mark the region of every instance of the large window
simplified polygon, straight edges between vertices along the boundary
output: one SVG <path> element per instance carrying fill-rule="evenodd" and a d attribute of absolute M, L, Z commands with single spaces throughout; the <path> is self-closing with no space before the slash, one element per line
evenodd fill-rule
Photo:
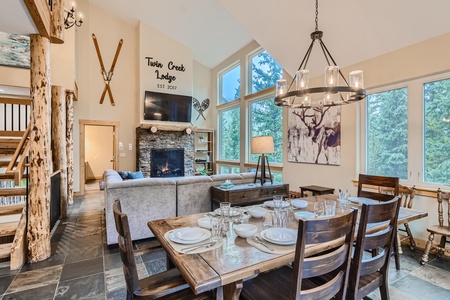
<path fill-rule="evenodd" d="M 425 83 L 423 86 L 424 110 L 424 181 L 430 183 L 450 183 L 450 79 L 446 79 Z"/>
<path fill-rule="evenodd" d="M 450 184 L 450 125 L 450 73 L 415 79 L 369 92 L 366 101 L 365 110 L 362 115 L 362 125 L 365 129 L 361 138 L 361 147 L 363 155 L 361 155 L 361 173 L 399 177 L 403 184 L 436 189 L 444 184 Z"/>
<path fill-rule="evenodd" d="M 407 179 L 408 162 L 408 100 L 406 88 L 401 88 L 368 95 L 367 100 L 367 135 L 366 172 L 373 175 L 392 176 L 402 179 Z"/>
<path fill-rule="evenodd" d="M 282 78 L 282 68 L 271 56 L 267 51 L 262 50 L 250 56 L 251 64 L 251 78 L 250 87 L 251 85 L 250 93 L 255 93 L 259 91 L 263 90 L 275 85 L 277 80 Z"/>
<path fill-rule="evenodd" d="M 240 113 L 239 106 L 235 108 L 228 109 L 220 112 L 220 156 L 219 154 L 221 160 L 235 160 L 235 161 L 240 159 Z"/>
<path fill-rule="evenodd" d="M 274 102 L 274 98 L 270 98 L 264 100 L 252 102 L 250 112 L 251 115 L 250 120 L 251 136 L 272 136 L 274 140 L 274 153 L 268 155 L 269 161 L 272 163 L 282 164 L 282 108 L 275 105 Z M 259 154 L 251 154 L 250 162 L 257 162 Z"/>
<path fill-rule="evenodd" d="M 240 65 L 235 65 L 221 74 L 219 80 L 220 89 L 219 92 L 219 104 L 223 104 L 238 99 L 240 96 Z"/>

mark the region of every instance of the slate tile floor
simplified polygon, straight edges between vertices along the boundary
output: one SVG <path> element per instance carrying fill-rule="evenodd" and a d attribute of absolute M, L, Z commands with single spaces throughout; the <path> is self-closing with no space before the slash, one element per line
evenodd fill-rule
<path fill-rule="evenodd" d="M 10 271 L 8 265 L 0 265 L 0 299 L 35 299 L 39 300 L 50 299 L 125 299 L 126 294 L 120 258 L 117 249 L 109 250 L 106 245 L 104 213 L 103 192 L 98 191 L 98 182 L 87 188 L 87 194 L 83 197 L 75 197 L 73 205 L 69 206 L 68 213 L 68 218 L 59 225 L 52 235 L 52 255 L 48 260 L 34 264 L 26 264 L 18 271 Z M 392 262 L 390 272 L 390 292 L 392 300 L 439 299 L 450 299 L 450 259 L 441 259 L 431 256 L 429 264 L 421 266 L 419 262 L 423 251 L 417 250 L 413 253 L 405 246 L 404 253 L 401 257 L 402 270 L 397 271 Z M 140 277 L 152 275 L 165 269 L 165 254 L 163 250 L 159 250 L 137 256 L 136 260 Z M 136 249 L 143 249 L 158 243 L 153 239 L 135 242 Z M 381 299 L 377 290 L 365 299 Z"/>

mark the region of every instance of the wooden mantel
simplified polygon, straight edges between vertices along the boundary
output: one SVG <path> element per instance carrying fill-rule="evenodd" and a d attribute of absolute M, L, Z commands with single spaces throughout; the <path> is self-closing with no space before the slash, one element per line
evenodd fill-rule
<path fill-rule="evenodd" d="M 149 124 L 145 123 L 147 124 L 140 124 L 140 128 L 149 129 L 149 130 L 153 127 L 155 128 L 159 131 L 185 131 L 188 129 L 192 130 L 191 131 L 191 132 L 195 132 L 197 129 L 197 127 L 195 126 L 176 125 L 170 124 L 163 124 L 159 123 L 155 124 Z"/>

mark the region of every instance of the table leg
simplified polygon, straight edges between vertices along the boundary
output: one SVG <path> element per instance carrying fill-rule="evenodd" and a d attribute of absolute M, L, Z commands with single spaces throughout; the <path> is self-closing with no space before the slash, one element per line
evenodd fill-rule
<path fill-rule="evenodd" d="M 304 192 L 302 188 L 300 192 L 301 192 L 301 196 L 303 199 L 304 195 Z"/>
<path fill-rule="evenodd" d="M 244 281 L 240 280 L 239 281 L 232 283 L 229 284 L 219 288 L 217 288 L 216 293 L 216 299 L 223 300 L 239 300 L 240 294 L 242 290 L 243 286 L 243 282 Z"/>

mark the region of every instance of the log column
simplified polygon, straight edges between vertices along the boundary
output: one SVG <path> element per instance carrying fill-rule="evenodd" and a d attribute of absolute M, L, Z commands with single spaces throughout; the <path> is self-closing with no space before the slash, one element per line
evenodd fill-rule
<path fill-rule="evenodd" d="M 73 107 L 73 92 L 66 92 L 66 127 L 67 125 L 66 133 L 67 165 L 67 175 L 68 193 L 68 197 L 67 199 L 69 204 L 73 204 L 73 161 L 74 163 L 73 154 L 73 124 L 74 120 Z"/>
<path fill-rule="evenodd" d="M 49 126 L 50 114 L 50 39 L 34 34 L 30 36 L 30 54 L 31 58 L 30 67 L 30 85 L 31 109 L 30 124 L 31 122 L 29 159 L 30 163 L 29 180 L 30 187 L 29 191 L 28 224 L 27 230 L 28 250 L 28 260 L 31 262 L 38 262 L 46 259 L 51 255 L 50 236 L 50 177 L 51 169 L 50 130 Z"/>
<path fill-rule="evenodd" d="M 52 143 L 53 167 L 54 171 L 59 170 L 61 171 L 60 184 L 60 218 L 65 219 L 67 215 L 67 164 L 66 141 L 66 110 L 65 89 L 60 86 L 52 86 L 51 90 L 52 92 L 52 123 L 51 121 Z"/>

